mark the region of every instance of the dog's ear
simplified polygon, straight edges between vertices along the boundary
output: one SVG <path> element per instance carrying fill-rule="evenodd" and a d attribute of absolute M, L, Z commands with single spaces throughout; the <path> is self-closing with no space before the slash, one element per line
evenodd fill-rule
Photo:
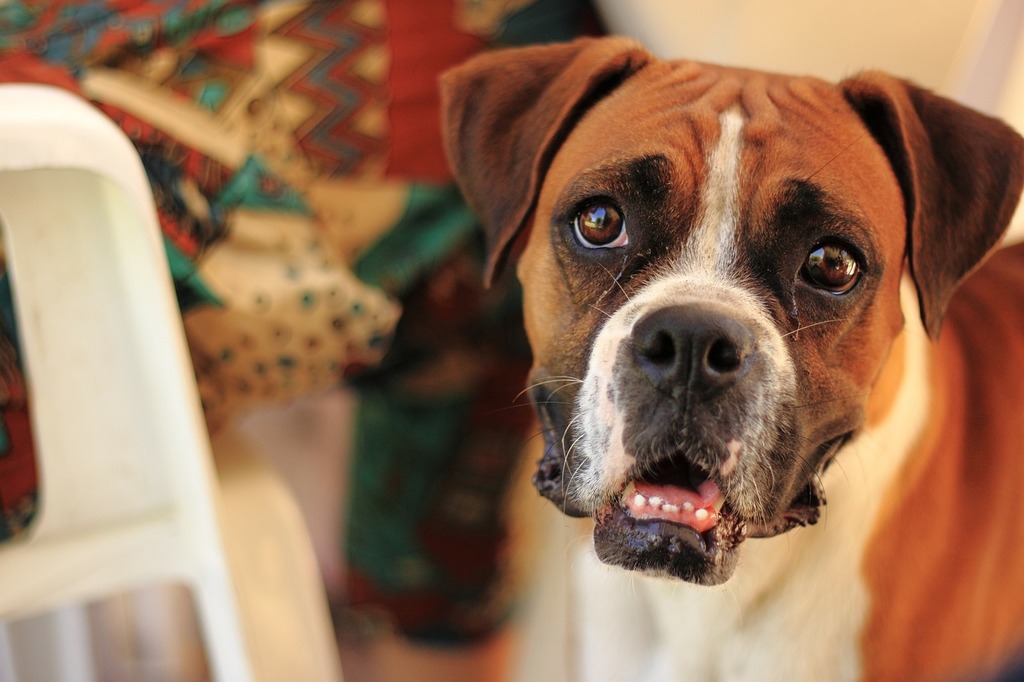
<path fill-rule="evenodd" d="M 1006 230 L 1017 205 L 1024 176 L 1024 140 L 1006 124 L 902 80 L 879 73 L 867 73 L 840 83 L 848 102 L 853 106 L 886 154 L 902 189 L 907 219 L 907 255 L 918 294 L 922 319 L 930 336 L 937 339 L 943 314 L 957 284 L 984 259 Z"/>
<path fill-rule="evenodd" d="M 479 55 L 441 77 L 442 115 L 446 152 L 456 178 L 466 198 L 484 224 L 488 239 L 487 279 L 489 283 L 503 265 L 513 241 L 531 217 L 547 167 L 573 124 L 594 104 L 651 59 L 651 55 L 634 42 L 622 38 L 580 39 L 571 43 L 501 50 Z"/>

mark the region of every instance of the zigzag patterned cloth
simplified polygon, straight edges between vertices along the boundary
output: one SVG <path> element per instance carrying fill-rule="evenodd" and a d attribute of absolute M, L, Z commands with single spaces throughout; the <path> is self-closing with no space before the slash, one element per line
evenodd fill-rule
<path fill-rule="evenodd" d="M 493 44 L 571 38 L 582 24 L 582 3 L 557 0 L 351 0 L 287 3 L 234 0 L 12 0 L 0 6 L 0 81 L 48 82 L 80 93 L 116 122 L 136 145 L 152 186 L 206 416 L 213 430 L 257 405 L 284 401 L 346 381 L 361 391 L 347 533 L 348 606 L 371 608 L 410 635 L 429 641 L 464 641 L 492 632 L 510 605 L 502 568 L 502 503 L 520 450 L 532 428 L 528 409 L 510 409 L 529 363 L 514 290 L 508 285 L 484 293 L 480 287 L 481 244 L 474 219 L 451 182 L 441 147 L 436 77 L 442 70 Z M 17 335 L 5 278 L 0 287 L 0 406 L 0 538 L 16 533 L 32 519 L 37 485 L 24 386 L 17 365 Z"/>

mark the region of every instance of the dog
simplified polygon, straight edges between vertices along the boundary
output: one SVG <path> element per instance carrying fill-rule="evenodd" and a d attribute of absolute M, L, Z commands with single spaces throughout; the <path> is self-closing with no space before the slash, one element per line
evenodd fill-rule
<path fill-rule="evenodd" d="M 1012 218 L 1024 181 L 1024 140 L 1005 124 L 902 80 L 876 72 L 835 83 L 697 63 L 660 61 L 627 38 L 600 38 L 484 54 L 446 74 L 441 81 L 447 153 L 460 186 L 488 232 L 488 279 L 514 259 L 523 289 L 525 327 L 534 355 L 530 393 L 547 441 L 533 482 L 566 515 L 593 518 L 593 544 L 574 562 L 576 674 L 585 679 L 788 680 L 903 680 L 989 674 L 1010 659 L 1024 639 L 1024 247 L 993 251 Z"/>

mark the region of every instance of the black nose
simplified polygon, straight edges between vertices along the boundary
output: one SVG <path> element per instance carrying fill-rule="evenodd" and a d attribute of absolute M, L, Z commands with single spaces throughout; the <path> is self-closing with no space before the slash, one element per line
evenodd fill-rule
<path fill-rule="evenodd" d="M 683 390 L 707 396 L 730 387 L 746 374 L 749 357 L 754 345 L 754 336 L 747 326 L 725 313 L 705 306 L 692 304 L 661 308 L 645 316 L 636 323 L 632 332 L 633 353 L 637 364 L 650 378 L 659 389 L 676 394 Z"/>

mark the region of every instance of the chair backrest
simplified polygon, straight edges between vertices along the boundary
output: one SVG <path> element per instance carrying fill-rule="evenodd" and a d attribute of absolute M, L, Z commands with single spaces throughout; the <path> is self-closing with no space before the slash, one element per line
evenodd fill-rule
<path fill-rule="evenodd" d="M 40 470 L 40 511 L 25 537 L 0 545 L 0 620 L 39 613 L 70 602 L 86 601 L 149 584 L 178 580 L 193 589 L 217 680 L 249 680 L 251 676 L 218 515 L 220 506 L 209 441 L 149 185 L 135 148 L 110 120 L 76 95 L 50 86 L 0 84 L 0 220 L 18 327 L 19 343 Z"/>
<path fill-rule="evenodd" d="M 0 214 L 19 325 L 20 346 L 29 391 L 42 477 L 41 510 L 34 533 L 39 537 L 54 533 L 80 533 L 90 527 L 158 511 L 197 483 L 210 485 L 209 446 L 152 202 L 139 204 L 138 198 L 151 196 L 136 150 L 112 123 L 74 95 L 43 86 L 13 85 L 0 87 Z M 201 507 L 209 495 L 196 494 L 195 503 Z M 206 510 L 197 510 L 198 518 L 208 517 Z"/>
<path fill-rule="evenodd" d="M 209 442 L 148 183 L 138 155 L 126 136 L 108 119 L 78 97 L 55 87 L 31 85 L 4 85 L 0 87 L 0 217 L 15 306 L 41 480 L 40 511 L 27 536 L 32 544 L 66 536 L 86 538 L 107 529 L 139 523 L 140 533 L 147 519 L 164 516 L 163 531 L 182 540 L 167 544 L 167 557 L 149 558 L 149 568 L 108 569 L 110 583 L 134 573 L 141 581 L 157 567 L 164 577 L 193 578 L 197 566 L 222 564 Z M 51 583 L 23 602 L 43 600 L 54 589 Z M 0 614 L 14 598 L 0 599 Z M 97 562 L 102 552 L 92 543 Z M 78 593 L 91 589 L 84 582 Z"/>

